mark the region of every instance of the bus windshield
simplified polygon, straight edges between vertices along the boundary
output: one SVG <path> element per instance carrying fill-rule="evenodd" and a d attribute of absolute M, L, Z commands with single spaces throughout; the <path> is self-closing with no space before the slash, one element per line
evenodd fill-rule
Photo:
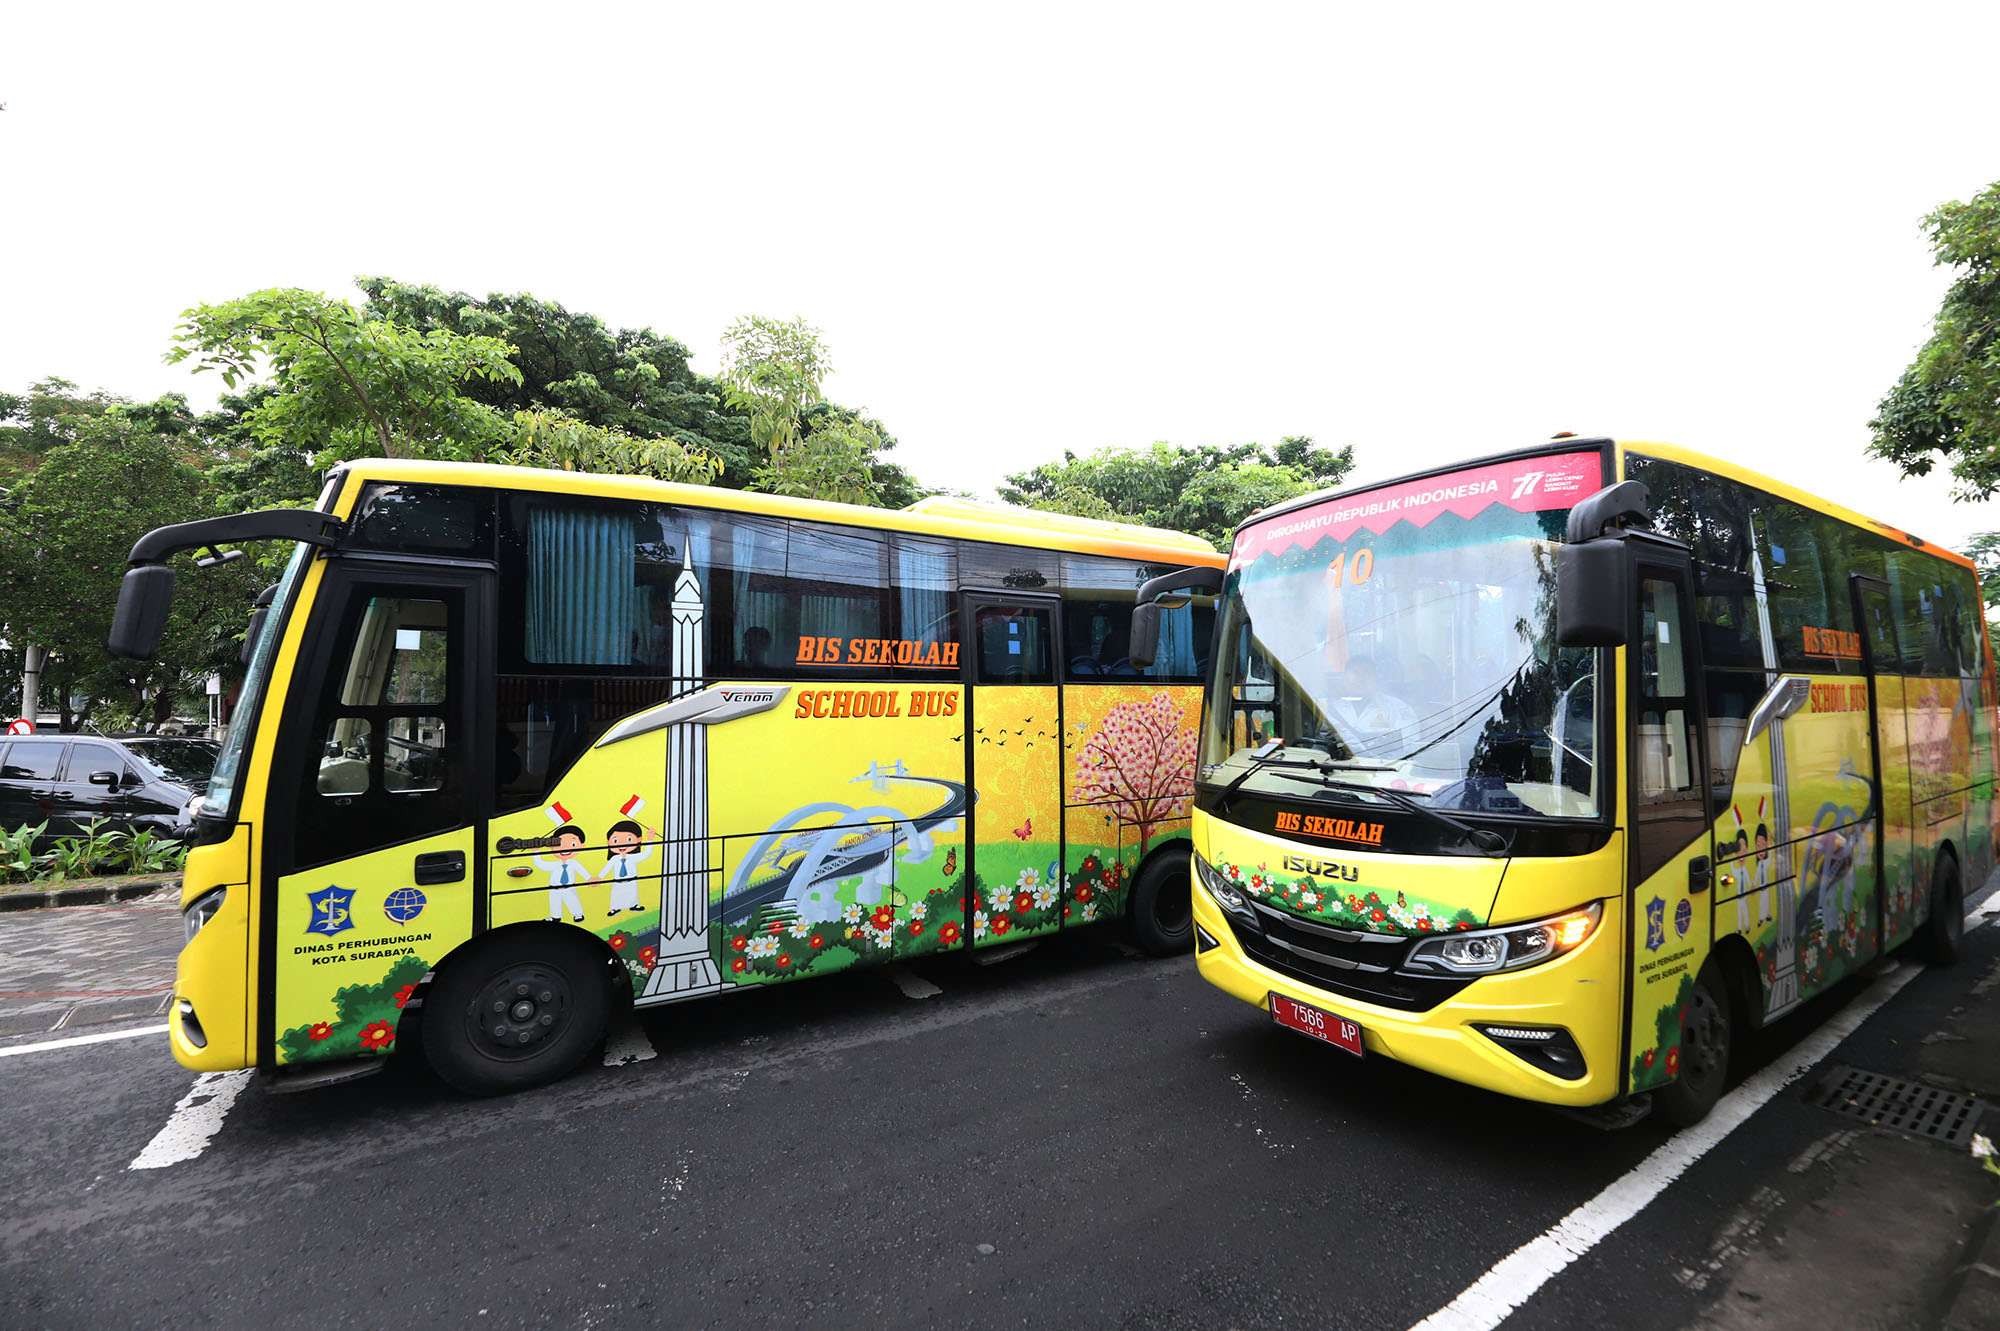
<path fill-rule="evenodd" d="M 201 811 L 213 816 L 226 815 L 232 803 L 238 775 L 273 664 L 284 615 L 294 585 L 309 561 L 311 546 L 298 544 L 273 594 L 270 612 L 263 617 L 258 638 L 253 644 L 247 670 L 201 802 Z"/>
<path fill-rule="evenodd" d="M 1331 764 L 1340 780 L 1397 790 L 1437 809 L 1535 818 L 1598 816 L 1597 652 L 1555 643 L 1555 552 L 1569 505 L 1598 488 L 1602 465 L 1595 451 L 1515 460 L 1327 500 L 1247 528 L 1238 535 L 1220 607 L 1222 624 L 1202 743 L 1200 781 L 1297 800 L 1316 794 L 1295 763 L 1270 763 L 1247 773 L 1253 749 L 1280 738 L 1285 758 Z"/>

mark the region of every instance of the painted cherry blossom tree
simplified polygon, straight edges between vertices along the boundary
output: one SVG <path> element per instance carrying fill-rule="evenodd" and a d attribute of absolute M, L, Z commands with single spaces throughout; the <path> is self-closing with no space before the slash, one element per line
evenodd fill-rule
<path fill-rule="evenodd" d="M 1082 802 L 1099 806 L 1139 831 L 1141 857 L 1154 830 L 1165 822 L 1185 815 L 1191 802 L 1196 754 L 1196 736 L 1171 698 L 1162 691 L 1149 699 L 1121 702 L 1108 710 L 1104 722 L 1078 752 L 1077 792 Z"/>

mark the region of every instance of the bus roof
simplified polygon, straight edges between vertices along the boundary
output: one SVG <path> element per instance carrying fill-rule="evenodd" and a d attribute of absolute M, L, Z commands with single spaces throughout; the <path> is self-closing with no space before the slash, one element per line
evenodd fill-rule
<path fill-rule="evenodd" d="M 1862 527 L 1930 554 L 1970 568 L 1974 567 L 1973 560 L 1947 547 L 1924 540 L 1904 530 L 1872 518 L 1803 489 L 1741 465 L 1676 445 L 1655 442 L 1619 441 L 1620 456 L 1630 453 L 1663 459 L 1713 473 L 1791 501 L 1855 526 Z"/>
<path fill-rule="evenodd" d="M 935 536 L 1148 561 L 1221 567 L 1226 560 L 1206 540 L 1186 533 L 943 496 L 930 497 L 898 510 L 663 481 L 644 477 L 472 463 L 370 458 L 342 464 L 341 472 L 360 481 L 467 486 L 668 503 Z"/>

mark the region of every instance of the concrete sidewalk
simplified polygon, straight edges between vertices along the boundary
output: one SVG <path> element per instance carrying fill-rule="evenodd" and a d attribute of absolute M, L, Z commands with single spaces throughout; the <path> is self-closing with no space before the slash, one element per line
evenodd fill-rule
<path fill-rule="evenodd" d="M 110 1023 L 135 1022 L 164 1014 L 171 996 L 176 957 L 184 939 L 176 889 L 166 888 L 134 901 L 0 915 L 0 1041 L 83 1033 Z"/>
<path fill-rule="evenodd" d="M 2000 1182 L 1979 1168 L 1967 1146 L 1828 1113 L 1825 1132 L 1787 1165 L 1783 1178 L 1718 1225 L 1705 1270 L 1683 1272 L 1683 1283 L 1701 1290 L 1714 1281 L 1715 1299 L 1694 1325 L 1713 1331 L 1753 1328 L 1940 1327 L 1950 1331 L 1996 1331 L 2000 1316 Z M 2000 1136 L 2000 915 L 1988 915 L 1969 930 L 1960 964 L 1922 977 L 1895 1001 L 1919 1005 L 1917 1034 L 1898 1039 L 1865 1027 L 1834 1057 L 1843 1065 L 1978 1100 L 1972 1130 Z M 1799 1092 L 1809 1099 L 1841 1071 L 1830 1060 Z M 1985 901 L 1994 904 L 1996 879 L 1985 885 Z"/>

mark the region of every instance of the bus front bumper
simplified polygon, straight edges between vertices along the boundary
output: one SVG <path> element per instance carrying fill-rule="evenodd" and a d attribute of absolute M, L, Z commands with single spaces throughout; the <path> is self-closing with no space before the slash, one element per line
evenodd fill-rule
<path fill-rule="evenodd" d="M 1605 914 L 1591 937 L 1569 954 L 1540 966 L 1481 978 L 1427 1011 L 1409 1012 L 1340 995 L 1264 965 L 1243 951 L 1230 915 L 1197 883 L 1193 890 L 1195 926 L 1208 937 L 1196 939 L 1197 967 L 1207 982 L 1268 1013 L 1273 995 L 1282 995 L 1358 1023 L 1367 1055 L 1378 1055 L 1452 1079 L 1525 1100 L 1575 1107 L 1603 1104 L 1619 1095 L 1621 976 L 1616 963 L 1623 924 L 1616 901 L 1604 902 Z M 1585 1070 L 1581 1079 L 1566 1079 L 1536 1067 L 1482 1031 L 1479 1026 L 1556 1028 L 1567 1031 L 1581 1052 Z"/>

